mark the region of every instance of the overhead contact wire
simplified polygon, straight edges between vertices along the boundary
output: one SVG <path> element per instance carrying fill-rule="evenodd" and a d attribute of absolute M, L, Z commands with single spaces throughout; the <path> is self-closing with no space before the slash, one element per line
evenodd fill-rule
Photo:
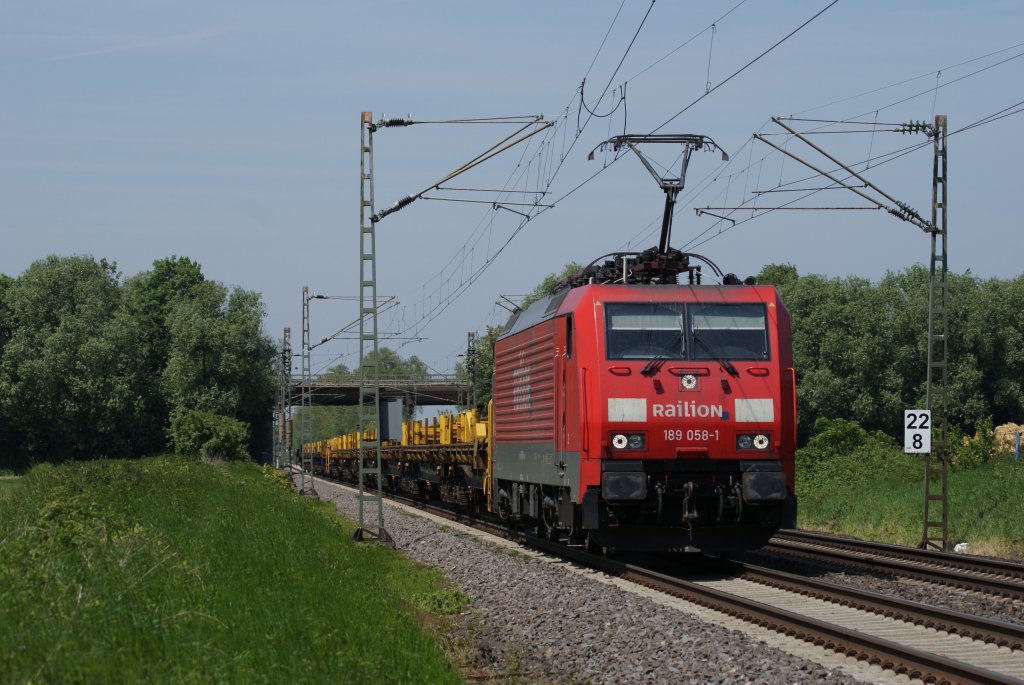
<path fill-rule="evenodd" d="M 741 67 L 725 79 L 714 86 L 653 130 L 652 135 L 666 126 L 719 88 L 724 85 L 775 49 L 812 22 L 833 6 L 840 0 L 833 0 L 829 4 L 778 41 Z"/>
<path fill-rule="evenodd" d="M 722 234 L 743 224 L 765 215 L 772 211 L 785 208 L 828 188 L 818 188 L 781 205 L 774 207 L 763 207 L 759 209 L 760 213 L 754 214 L 747 218 L 738 220 L 732 225 L 720 230 L 715 234 L 699 242 L 695 242 L 719 225 L 720 221 L 713 224 L 688 242 L 683 248 L 695 248 L 705 244 Z M 959 134 L 1015 114 L 1024 113 L 1024 100 L 1022 100 L 947 134 L 949 136 Z M 875 167 L 881 166 L 921 149 L 933 146 L 932 140 L 928 140 L 918 144 L 911 145 L 896 151 L 880 155 L 874 159 L 882 160 L 875 164 Z M 857 162 L 849 166 L 854 166 L 876 160 L 870 158 L 861 162 Z M 794 182 L 801 182 L 818 176 L 814 175 Z M 857 174 L 849 174 L 843 181 L 853 178 Z M 780 184 L 776 187 L 781 187 L 789 184 Z M 742 204 L 746 204 L 749 200 L 745 200 Z"/>

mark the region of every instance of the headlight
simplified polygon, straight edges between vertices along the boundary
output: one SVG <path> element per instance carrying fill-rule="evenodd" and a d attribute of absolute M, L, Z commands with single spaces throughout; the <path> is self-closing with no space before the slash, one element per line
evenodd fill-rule
<path fill-rule="evenodd" d="M 611 444 L 614 449 L 620 450 L 624 449 L 637 450 L 644 449 L 646 445 L 645 435 L 642 433 L 637 434 L 614 434 L 611 440 Z"/>
<path fill-rule="evenodd" d="M 736 436 L 736 443 L 737 449 L 744 450 L 751 450 L 764 451 L 769 449 L 770 445 L 770 436 L 767 434 L 741 434 Z"/>

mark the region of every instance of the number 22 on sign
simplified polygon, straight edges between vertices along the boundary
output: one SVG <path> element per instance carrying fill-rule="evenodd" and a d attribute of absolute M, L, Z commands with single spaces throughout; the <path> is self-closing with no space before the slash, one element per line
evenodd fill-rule
<path fill-rule="evenodd" d="M 920 409 L 905 410 L 904 419 L 905 432 L 904 437 L 904 453 L 929 453 L 931 449 L 931 411 Z"/>

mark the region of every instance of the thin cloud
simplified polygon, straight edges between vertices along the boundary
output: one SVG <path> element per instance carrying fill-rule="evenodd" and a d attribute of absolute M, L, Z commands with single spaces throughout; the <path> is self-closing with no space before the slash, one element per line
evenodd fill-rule
<path fill-rule="evenodd" d="M 170 46 L 178 46 L 191 44 L 229 33 L 225 30 L 207 30 L 166 36 L 154 36 L 137 38 L 129 41 L 101 48 L 77 52 L 56 57 L 53 61 L 61 61 L 140 50 Z"/>

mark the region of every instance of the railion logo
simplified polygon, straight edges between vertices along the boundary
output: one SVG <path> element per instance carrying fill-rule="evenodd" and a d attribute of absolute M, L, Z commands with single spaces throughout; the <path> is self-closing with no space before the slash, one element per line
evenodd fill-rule
<path fill-rule="evenodd" d="M 726 419 L 727 415 L 722 405 L 718 404 L 700 404 L 695 401 L 680 401 L 666 404 L 652 403 L 652 417 L 677 418 L 717 418 Z"/>

